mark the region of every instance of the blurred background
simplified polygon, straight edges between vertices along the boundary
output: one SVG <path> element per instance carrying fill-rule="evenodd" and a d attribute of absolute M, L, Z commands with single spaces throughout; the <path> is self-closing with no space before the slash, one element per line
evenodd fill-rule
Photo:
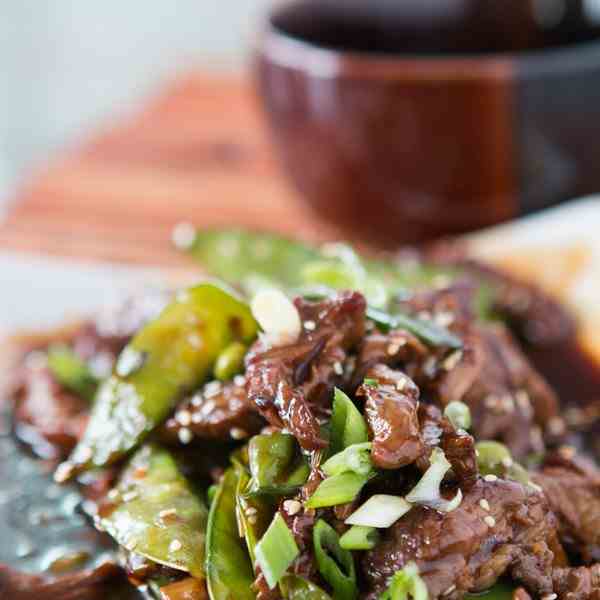
<path fill-rule="evenodd" d="M 247 60 L 261 16 L 269 0 L 237 0 L 230 2 L 140 0 L 91 2 L 32 0 L 5 0 L 0 5 L 0 206 L 6 204 L 17 184 L 36 164 L 52 155 L 55 150 L 80 139 L 82 135 L 134 109 L 167 81 L 196 65 L 212 70 L 240 70 Z"/>

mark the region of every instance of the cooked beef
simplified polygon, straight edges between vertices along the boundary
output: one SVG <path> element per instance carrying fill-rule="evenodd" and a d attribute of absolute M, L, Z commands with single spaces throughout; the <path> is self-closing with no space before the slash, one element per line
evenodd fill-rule
<path fill-rule="evenodd" d="M 186 444 L 190 442 L 190 433 L 197 438 L 202 439 L 238 440 L 247 438 L 260 432 L 264 422 L 247 396 L 244 377 L 223 384 L 214 381 L 206 385 L 192 396 L 184 401 L 178 406 L 174 416 L 167 421 L 161 429 L 161 437 L 168 441 Z"/>
<path fill-rule="evenodd" d="M 114 585 L 123 575 L 122 571 L 112 563 L 104 563 L 95 569 L 61 577 L 53 581 L 48 582 L 42 576 L 23 574 L 15 571 L 4 565 L 0 564 L 0 598 L 14 600 L 38 600 L 42 598 L 52 598 L 52 600 L 101 600 L 116 592 Z"/>
<path fill-rule="evenodd" d="M 442 434 L 440 446 L 444 452 L 445 456 L 452 466 L 452 470 L 455 477 L 463 490 L 469 489 L 475 484 L 478 474 L 477 458 L 474 438 L 467 432 L 455 429 L 447 419 L 441 419 Z"/>
<path fill-rule="evenodd" d="M 383 469 L 395 469 L 413 463 L 424 452 L 424 445 L 421 436 L 418 418 L 419 390 L 409 377 L 384 365 L 380 364 L 369 369 L 365 375 L 375 383 L 362 384 L 357 391 L 357 396 L 365 398 L 364 412 L 372 437 L 372 457 L 375 465 Z"/>
<path fill-rule="evenodd" d="M 574 567 L 556 568 L 553 572 L 553 579 L 554 593 L 558 594 L 559 600 L 600 600 L 600 563 L 590 567 Z"/>
<path fill-rule="evenodd" d="M 535 592 L 541 594 L 553 592 L 551 575 L 554 556 L 546 540 L 555 539 L 555 518 L 549 509 L 544 496 L 515 482 L 498 479 L 490 482 L 480 478 L 473 487 L 465 493 L 461 505 L 451 513 L 444 513 L 422 506 L 415 507 L 385 532 L 383 540 L 372 550 L 367 552 L 362 561 L 362 568 L 371 594 L 381 593 L 387 586 L 392 575 L 411 561 L 416 562 L 429 591 L 430 600 L 441 597 L 460 598 L 463 593 L 481 591 L 488 588 L 517 561 L 528 559 L 528 578 L 535 583 Z"/>
<path fill-rule="evenodd" d="M 54 378 L 48 369 L 42 365 L 24 363 L 14 395 L 15 409 L 14 414 L 17 434 L 48 457 L 57 457 L 66 456 L 72 449 L 85 428 L 89 404 L 84 400 L 66 391 Z"/>
<path fill-rule="evenodd" d="M 301 335 L 295 343 L 271 348 L 264 338 L 255 343 L 246 357 L 247 394 L 260 413 L 274 426 L 289 429 L 305 450 L 316 450 L 326 446 L 326 441 L 321 437 L 320 426 L 330 415 L 333 386 L 341 384 L 343 375 L 342 370 L 348 351 L 356 347 L 364 335 L 366 303 L 362 295 L 355 292 L 343 292 L 333 298 L 318 302 L 309 302 L 301 298 L 296 299 L 295 303 L 304 325 Z"/>
<path fill-rule="evenodd" d="M 558 520 L 558 530 L 561 541 L 567 550 L 587 564 L 600 561 L 600 471 L 593 465 L 576 458 L 571 459 L 565 456 L 567 449 L 548 458 L 544 467 L 532 479 L 543 488 L 550 505 Z"/>

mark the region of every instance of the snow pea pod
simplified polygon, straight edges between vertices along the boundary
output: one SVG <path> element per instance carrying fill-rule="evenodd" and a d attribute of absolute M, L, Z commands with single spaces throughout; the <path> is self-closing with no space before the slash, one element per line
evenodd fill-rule
<path fill-rule="evenodd" d="M 236 514 L 236 493 L 239 481 L 239 475 L 233 467 L 226 471 L 220 483 L 210 508 L 207 531 L 206 548 L 206 568 L 207 586 L 211 600 L 255 600 L 256 596 L 251 587 L 254 580 L 254 575 L 252 565 L 244 541 L 240 536 Z"/>
<path fill-rule="evenodd" d="M 285 600 L 331 600 L 331 596 L 319 587 L 311 582 L 297 575 L 289 574 L 283 577 L 279 584 L 281 593 Z"/>
<path fill-rule="evenodd" d="M 194 492 L 183 475 L 179 471 L 175 461 L 169 452 L 155 445 L 144 445 L 132 458 L 123 473 L 119 483 L 110 496 L 110 513 L 101 519 L 101 525 L 119 544 L 160 564 L 188 572 L 196 578 L 204 578 L 204 550 L 208 512 L 202 500 Z"/>
<path fill-rule="evenodd" d="M 141 329 L 120 355 L 113 374 L 100 386 L 86 432 L 67 462 L 60 466 L 55 476 L 58 481 L 64 481 L 75 473 L 94 466 L 103 466 L 114 462 L 138 445 L 150 431 L 164 420 L 184 393 L 198 386 L 210 373 L 220 353 L 235 340 L 247 344 L 256 336 L 258 327 L 247 305 L 229 290 L 214 283 L 206 282 L 180 292 L 159 316 Z"/>
<path fill-rule="evenodd" d="M 86 362 L 82 359 L 69 347 L 65 345 L 52 345 L 48 350 L 47 356 L 48 368 L 61 385 L 88 401 L 92 401 L 98 385 L 98 381 L 89 368 Z"/>

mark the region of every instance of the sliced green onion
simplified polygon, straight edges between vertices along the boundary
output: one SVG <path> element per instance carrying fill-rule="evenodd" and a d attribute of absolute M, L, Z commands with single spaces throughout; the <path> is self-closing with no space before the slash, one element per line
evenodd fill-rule
<path fill-rule="evenodd" d="M 93 375 L 86 362 L 79 357 L 71 348 L 65 345 L 54 345 L 49 348 L 47 355 L 47 361 L 48 367 L 58 382 L 64 387 L 85 399 L 91 402 L 94 397 L 98 384 L 97 378 Z"/>
<path fill-rule="evenodd" d="M 425 583 L 419 575 L 419 571 L 417 565 L 411 561 L 401 570 L 396 572 L 393 577 L 388 588 L 384 593 L 380 595 L 378 600 L 408 600 L 409 597 L 415 600 L 428 600 L 428 591 Z"/>
<path fill-rule="evenodd" d="M 461 340 L 446 329 L 430 321 L 414 318 L 407 315 L 398 313 L 391 315 L 375 308 L 367 307 L 367 317 L 373 321 L 384 331 L 401 328 L 413 334 L 426 344 L 433 347 L 445 347 L 453 349 L 460 349 L 463 345 Z"/>
<path fill-rule="evenodd" d="M 358 409 L 349 397 L 343 392 L 335 387 L 331 424 L 330 451 L 332 454 L 336 454 L 351 445 L 363 443 L 368 441 L 368 429 L 364 418 Z"/>
<path fill-rule="evenodd" d="M 411 509 L 412 505 L 404 497 L 382 494 L 375 494 L 346 519 L 345 523 L 351 525 L 358 525 L 367 527 L 388 528 Z"/>
<path fill-rule="evenodd" d="M 451 467 L 443 451 L 439 448 L 434 448 L 430 457 L 430 466 L 417 484 L 405 497 L 408 502 L 422 504 L 443 512 L 449 512 L 457 508 L 462 500 L 462 493 L 460 489 L 452 500 L 448 501 L 441 496 L 440 486 L 446 473 Z"/>
<path fill-rule="evenodd" d="M 206 494 L 207 492 L 207 497 L 209 507 L 211 505 L 214 499 L 216 493 L 218 489 L 218 484 L 213 484 L 208 487 Z"/>
<path fill-rule="evenodd" d="M 280 513 L 277 513 L 271 524 L 258 544 L 255 549 L 256 562 L 260 567 L 270 589 L 274 589 L 277 584 L 289 567 L 299 554 L 299 550 L 294 538 Z"/>
<path fill-rule="evenodd" d="M 244 364 L 244 360 L 247 350 L 247 346 L 237 341 L 227 346 L 219 355 L 216 360 L 214 368 L 214 376 L 221 381 L 227 381 L 233 379 L 233 377 L 243 371 Z"/>
<path fill-rule="evenodd" d="M 373 470 L 373 464 L 371 458 L 371 448 L 372 444 L 369 441 L 364 443 L 349 445 L 345 450 L 336 454 L 327 460 L 321 467 L 322 471 L 330 477 L 345 472 L 352 472 L 361 475 L 369 475 Z"/>
<path fill-rule="evenodd" d="M 315 491 L 305 504 L 306 508 L 317 508 L 334 506 L 347 503 L 353 501 L 370 478 L 371 477 L 350 472 L 344 472 L 324 480 Z"/>
<path fill-rule="evenodd" d="M 471 426 L 471 415 L 469 407 L 465 403 L 458 401 L 451 401 L 445 408 L 444 413 L 445 417 L 449 420 L 456 429 L 468 430 Z"/>
<path fill-rule="evenodd" d="M 498 476 L 502 476 L 504 472 L 504 467 L 512 465 L 512 457 L 510 452 L 506 446 L 496 441 L 481 441 L 476 444 L 476 451 L 479 470 L 482 475 L 487 475 L 492 474 Z"/>
<path fill-rule="evenodd" d="M 340 546 L 339 537 L 335 530 L 323 520 L 319 519 L 313 530 L 313 544 L 317 566 L 322 577 L 333 589 L 333 600 L 352 600 L 358 596 L 358 591 L 353 557 L 351 553 Z"/>
<path fill-rule="evenodd" d="M 350 550 L 369 550 L 375 547 L 379 540 L 379 532 L 375 527 L 355 525 L 345 532 L 340 539 L 340 545 L 343 549 Z"/>

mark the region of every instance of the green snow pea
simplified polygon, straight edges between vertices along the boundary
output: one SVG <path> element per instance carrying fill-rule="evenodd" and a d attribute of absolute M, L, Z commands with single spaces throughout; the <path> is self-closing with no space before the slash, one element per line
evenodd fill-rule
<path fill-rule="evenodd" d="M 251 562 L 244 541 L 240 536 L 236 512 L 236 495 L 239 479 L 236 469 L 232 467 L 226 471 L 220 483 L 210 508 L 207 530 L 206 549 L 206 568 L 207 586 L 211 600 L 255 600 L 256 596 L 251 587 L 254 580 L 254 574 Z"/>
<path fill-rule="evenodd" d="M 251 479 L 246 491 L 247 495 L 292 495 L 305 483 L 308 477 L 310 470 L 306 460 L 302 455 L 296 439 L 292 435 L 280 433 L 255 435 L 248 444 L 248 457 Z"/>
<path fill-rule="evenodd" d="M 113 463 L 135 447 L 159 424 L 165 419 L 183 394 L 199 385 L 210 374 L 220 353 L 234 341 L 249 343 L 256 337 L 258 327 L 247 305 L 227 289 L 214 283 L 206 282 L 180 292 L 158 317 L 143 327 L 121 353 L 112 376 L 102 384 L 96 396 L 94 407 L 84 436 L 71 455 L 67 463 L 63 463 L 55 476 L 58 481 L 63 481 L 76 473 L 91 467 L 102 466 Z"/>
<path fill-rule="evenodd" d="M 332 600 L 330 595 L 320 588 L 311 582 L 299 576 L 291 574 L 286 574 L 281 580 L 279 584 L 280 590 L 284 600 Z"/>
<path fill-rule="evenodd" d="M 145 445 L 132 458 L 121 476 L 114 499 L 110 496 L 115 508 L 101 520 L 102 527 L 121 545 L 158 563 L 187 572 L 198 578 L 204 578 L 204 551 L 208 511 L 200 497 L 196 495 L 178 468 L 169 452 L 155 445 Z"/>

